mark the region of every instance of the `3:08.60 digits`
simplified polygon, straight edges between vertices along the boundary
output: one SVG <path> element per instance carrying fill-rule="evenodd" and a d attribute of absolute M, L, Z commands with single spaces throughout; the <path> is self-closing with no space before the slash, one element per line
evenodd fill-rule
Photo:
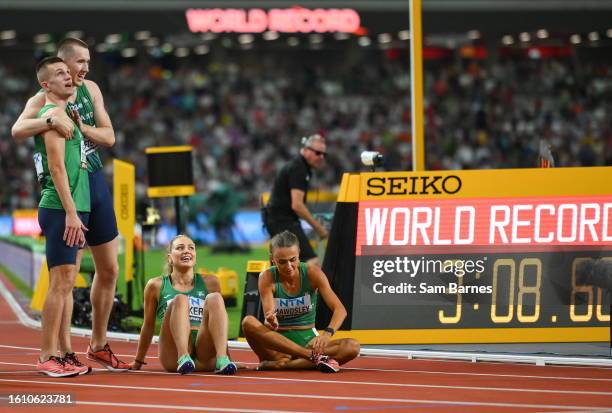
<path fill-rule="evenodd" d="M 542 274 L 542 260 L 534 257 L 521 259 L 503 258 L 496 259 L 493 265 L 490 316 L 492 322 L 498 324 L 511 322 L 515 315 L 515 290 L 517 299 L 516 308 L 516 318 L 521 323 L 533 323 L 538 321 L 540 317 Z M 575 258 L 572 263 L 571 291 L 569 299 L 569 319 L 573 322 L 587 322 L 591 320 L 594 312 L 598 321 L 605 322 L 610 320 L 610 314 L 604 314 L 602 308 L 604 293 L 601 288 L 585 285 L 577 285 L 576 276 L 577 264 L 589 258 Z M 443 324 L 455 324 L 461 320 L 463 303 L 462 294 L 457 292 L 454 315 L 443 310 L 438 310 L 438 319 Z M 507 278 L 508 288 L 507 304 L 498 305 L 499 292 L 505 290 L 499 286 L 504 285 L 504 279 Z M 528 286 L 526 274 L 527 269 L 533 269 L 535 276 L 535 282 Z M 523 304 L 529 296 L 533 297 L 532 304 L 528 305 Z M 584 305 L 577 305 L 580 297 L 585 297 Z M 577 309 L 586 307 L 586 312 L 582 314 Z M 463 285 L 463 279 L 458 277 L 458 284 Z M 518 284 L 516 279 L 517 271 L 517 260 L 518 262 Z"/>

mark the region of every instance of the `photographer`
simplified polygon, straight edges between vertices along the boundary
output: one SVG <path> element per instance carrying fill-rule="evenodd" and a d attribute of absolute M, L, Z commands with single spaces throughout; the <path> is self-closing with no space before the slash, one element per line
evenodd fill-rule
<path fill-rule="evenodd" d="M 316 220 L 306 206 L 306 198 L 313 169 L 318 169 L 324 167 L 326 152 L 326 144 L 324 138 L 317 134 L 302 139 L 302 147 L 299 155 L 283 166 L 275 179 L 268 204 L 263 210 L 264 214 L 264 223 L 268 232 L 271 237 L 283 231 L 287 230 L 296 234 L 299 240 L 300 254 L 302 260 L 310 264 L 319 265 L 317 257 L 306 236 L 300 224 L 300 218 L 306 220 L 313 228 L 321 239 L 327 238 L 328 233 L 324 226 Z"/>

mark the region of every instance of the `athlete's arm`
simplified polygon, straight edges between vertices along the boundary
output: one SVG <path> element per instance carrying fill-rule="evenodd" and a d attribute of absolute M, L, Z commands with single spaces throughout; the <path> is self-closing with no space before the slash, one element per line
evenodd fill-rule
<path fill-rule="evenodd" d="M 72 139 L 73 123 L 65 117 L 54 116 L 50 114 L 40 118 L 36 117 L 45 102 L 45 93 L 39 93 L 29 98 L 24 109 L 12 127 L 11 132 L 13 138 L 19 142 L 25 139 L 45 132 L 52 129 L 56 130 L 61 136 L 67 139 Z M 51 121 L 47 120 L 51 117 Z"/>
<path fill-rule="evenodd" d="M 258 282 L 258 289 L 260 294 L 263 312 L 264 312 L 265 324 L 273 330 L 278 329 L 278 321 L 276 316 L 276 312 L 273 294 L 273 285 L 271 271 L 269 270 L 265 270 L 259 275 Z"/>
<path fill-rule="evenodd" d="M 332 316 L 328 326 L 336 331 L 339 329 L 342 323 L 347 316 L 347 312 L 344 306 L 331 287 L 326 276 L 318 266 L 314 265 L 308 265 L 307 274 L 311 283 L 312 287 L 317 289 L 321 297 L 327 306 L 332 312 Z M 322 353 L 331 339 L 331 334 L 325 331 L 323 334 L 315 338 L 312 344 L 314 352 Z"/>
<path fill-rule="evenodd" d="M 94 116 L 96 127 L 91 126 L 79 121 L 79 127 L 82 133 L 90 140 L 102 146 L 109 147 L 113 146 L 115 142 L 115 133 L 109 116 L 105 108 L 103 97 L 100 89 L 95 82 L 88 80 L 84 80 L 87 87 L 92 98 L 94 107 Z"/>
<path fill-rule="evenodd" d="M 47 153 L 47 158 L 49 171 L 64 210 L 66 214 L 65 223 L 65 229 L 63 238 L 67 246 L 71 247 L 75 245 L 83 245 L 85 241 L 83 230 L 87 230 L 81 221 L 77 213 L 76 207 L 71 193 L 67 174 L 64 163 L 65 159 L 65 142 L 55 130 L 44 132 L 43 136 Z"/>
<path fill-rule="evenodd" d="M 293 188 L 290 190 L 291 198 L 291 207 L 294 212 L 301 218 L 307 221 L 313 228 L 317 233 L 322 240 L 328 237 L 328 233 L 324 226 L 322 225 L 315 219 L 306 206 L 303 201 L 305 193 L 303 190 Z"/>
<path fill-rule="evenodd" d="M 158 299 L 161 286 L 161 277 L 155 277 L 147 282 L 144 292 L 144 317 L 143 324 L 141 328 L 139 341 L 135 358 L 131 366 L 132 369 L 136 370 L 140 369 L 144 361 L 152 340 L 154 334 L 156 315 L 158 304 Z"/>

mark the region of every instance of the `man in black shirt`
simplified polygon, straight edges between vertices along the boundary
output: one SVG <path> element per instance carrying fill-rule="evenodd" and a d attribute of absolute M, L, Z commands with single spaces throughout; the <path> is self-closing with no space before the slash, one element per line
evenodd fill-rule
<path fill-rule="evenodd" d="M 318 169 L 323 167 L 326 154 L 326 146 L 324 138 L 316 134 L 303 139 L 300 154 L 285 165 L 276 176 L 266 210 L 265 225 L 271 237 L 283 231 L 287 230 L 296 234 L 300 242 L 300 258 L 308 263 L 319 264 L 316 255 L 309 242 L 300 224 L 300 218 L 306 220 L 313 228 L 322 240 L 328 237 L 328 233 L 324 226 L 316 220 L 305 205 L 312 169 Z"/>

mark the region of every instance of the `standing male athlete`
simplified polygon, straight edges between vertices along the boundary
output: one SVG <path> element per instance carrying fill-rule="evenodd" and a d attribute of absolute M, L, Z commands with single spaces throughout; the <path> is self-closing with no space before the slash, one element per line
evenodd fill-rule
<path fill-rule="evenodd" d="M 74 124 L 73 129 L 74 139 L 66 141 L 60 137 L 56 130 L 48 130 L 35 137 L 35 149 L 34 160 L 37 176 L 41 186 L 41 197 L 38 210 L 38 219 L 46 240 L 46 254 L 49 270 L 49 286 L 42 312 L 42 342 L 40 356 L 37 365 L 37 370 L 52 377 L 66 377 L 89 373 L 91 368 L 80 363 L 72 351 L 69 340 L 61 345 L 65 355 L 57 357 L 60 333 L 64 322 L 64 311 L 67 305 L 71 306 L 72 291 L 77 272 L 77 251 L 85 242 L 85 232 L 90 209 L 90 195 L 85 148 L 81 133 Z M 39 63 L 36 70 L 38 80 L 44 91 L 45 103 L 38 116 L 54 116 L 69 121 L 64 112 L 68 102 L 74 91 L 72 80 L 67 66 L 59 57 L 49 57 Z"/>
<path fill-rule="evenodd" d="M 86 239 L 93 256 L 96 272 L 91 289 L 92 317 L 92 335 L 86 358 L 97 362 L 112 371 L 129 371 L 129 365 L 115 357 L 107 342 L 106 335 L 110 313 L 112 309 L 118 273 L 117 253 L 118 247 L 118 232 L 111 194 L 104 178 L 102 161 L 96 149 L 98 145 L 109 147 L 115 143 L 115 135 L 110 118 L 105 108 L 102 94 L 97 84 L 85 78 L 89 71 L 90 55 L 87 43 L 75 38 L 67 38 L 58 43 L 58 57 L 62 58 L 69 68 L 76 89 L 74 94 L 69 100 L 66 110 L 75 120 L 84 137 L 86 148 L 91 204 L 91 208 Z M 44 94 L 39 93 L 29 99 L 23 111 L 12 128 L 12 134 L 15 139 L 22 139 L 54 129 L 66 139 L 72 139 L 72 129 L 69 122 L 61 117 L 51 116 L 35 117 L 45 102 Z M 63 328 L 60 334 L 60 351 L 63 351 L 62 344 L 68 342 L 70 334 L 70 321 L 72 313 L 72 299 L 69 304 L 65 306 Z"/>

